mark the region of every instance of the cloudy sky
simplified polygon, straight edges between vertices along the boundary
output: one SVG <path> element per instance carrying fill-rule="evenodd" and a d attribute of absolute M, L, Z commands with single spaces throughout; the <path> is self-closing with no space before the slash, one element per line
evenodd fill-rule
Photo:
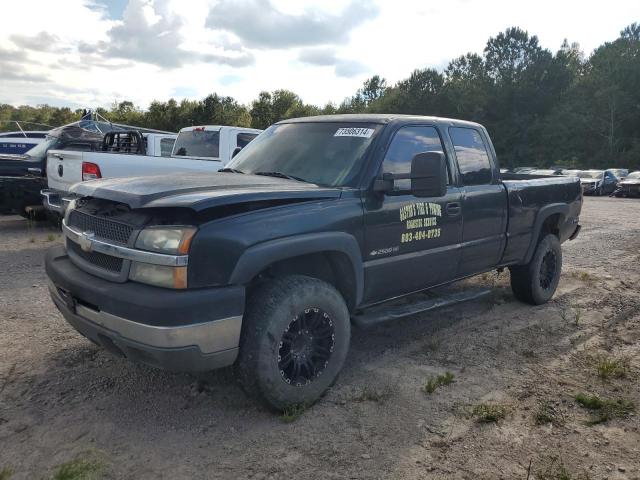
<path fill-rule="evenodd" d="M 286 88 L 297 92 L 304 101 L 321 105 L 329 101 L 337 103 L 356 90 L 369 75 L 380 74 L 392 83 L 407 76 L 414 69 L 428 66 L 443 69 L 450 59 L 470 51 L 481 53 L 488 38 L 509 27 L 518 26 L 538 36 L 543 46 L 556 51 L 564 39 L 579 43 L 586 54 L 605 41 L 614 40 L 625 26 L 640 19 L 640 0 L 579 1 L 547 0 L 530 1 L 498 0 L 373 0 L 289 0 L 9 0 L 2 2 L 2 28 L 0 32 L 0 102 L 17 105 L 47 103 L 58 106 L 85 107 L 107 106 L 115 101 L 130 100 L 145 108 L 153 99 L 184 98 L 199 99 L 212 92 L 232 96 L 247 104 L 262 90 Z"/>

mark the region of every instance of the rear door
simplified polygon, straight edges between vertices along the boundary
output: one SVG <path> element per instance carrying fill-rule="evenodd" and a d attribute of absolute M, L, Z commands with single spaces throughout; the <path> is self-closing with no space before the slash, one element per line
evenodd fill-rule
<path fill-rule="evenodd" d="M 408 193 L 385 195 L 375 192 L 369 193 L 364 203 L 365 233 L 365 302 L 374 302 L 424 289 L 451 279 L 455 276 L 459 255 L 459 247 L 462 231 L 461 192 L 450 180 L 446 195 L 438 198 L 420 198 Z M 385 154 L 380 173 L 408 173 L 411 169 L 411 160 L 415 154 L 430 151 L 445 151 L 437 128 L 429 125 L 402 126 L 394 135 Z M 395 180 L 396 190 L 409 190 L 410 180 Z"/>
<path fill-rule="evenodd" d="M 47 180 L 49 188 L 64 191 L 68 191 L 71 186 L 76 183 L 82 181 L 82 167 L 83 157 L 85 152 L 68 150 L 50 150 L 47 154 Z"/>
<path fill-rule="evenodd" d="M 500 260 L 504 249 L 506 238 L 507 208 L 507 193 L 496 173 L 496 169 L 491 159 L 489 143 L 482 130 L 469 127 L 449 127 L 449 134 L 455 151 L 462 187 L 462 206 L 464 227 L 462 233 L 462 249 L 458 276 L 463 276 L 487 270 L 496 266 Z"/>

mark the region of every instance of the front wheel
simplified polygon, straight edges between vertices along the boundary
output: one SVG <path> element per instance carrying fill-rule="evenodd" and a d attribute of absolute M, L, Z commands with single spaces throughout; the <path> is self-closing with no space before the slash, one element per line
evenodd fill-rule
<path fill-rule="evenodd" d="M 350 318 L 344 299 L 334 287 L 327 283 L 311 277 L 292 275 L 267 281 L 250 296 L 244 319 L 238 366 L 241 381 L 246 392 L 259 397 L 274 409 L 281 410 L 294 405 L 312 405 L 335 381 L 347 355 L 350 339 Z"/>
<path fill-rule="evenodd" d="M 523 265 L 510 267 L 511 283 L 512 291 L 518 300 L 535 305 L 546 303 L 554 294 L 559 282 L 562 266 L 562 252 L 559 240 L 554 234 L 546 234 L 540 241 L 531 260 L 527 265 Z"/>

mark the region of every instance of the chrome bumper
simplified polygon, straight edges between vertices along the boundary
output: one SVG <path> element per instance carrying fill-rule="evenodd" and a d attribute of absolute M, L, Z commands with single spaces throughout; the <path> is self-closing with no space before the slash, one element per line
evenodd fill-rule
<path fill-rule="evenodd" d="M 65 211 L 69 203 L 75 198 L 74 195 L 69 193 L 50 189 L 44 189 L 40 191 L 43 205 L 49 211 L 59 214 L 60 216 L 64 216 Z"/>
<path fill-rule="evenodd" d="M 242 321 L 242 315 L 202 323 L 169 327 L 157 326 L 139 323 L 76 303 L 70 296 L 65 297 L 53 283 L 49 281 L 49 289 L 52 299 L 67 321 L 81 334 L 111 351 L 136 361 L 171 370 L 188 371 L 204 371 L 231 365 L 237 358 Z"/>

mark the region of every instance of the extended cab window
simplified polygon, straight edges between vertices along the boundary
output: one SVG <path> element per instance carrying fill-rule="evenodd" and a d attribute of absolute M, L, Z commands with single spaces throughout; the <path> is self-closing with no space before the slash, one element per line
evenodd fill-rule
<path fill-rule="evenodd" d="M 199 129 L 180 132 L 175 142 L 174 151 L 174 156 L 202 157 L 219 158 L 219 149 L 220 133 L 217 131 L 210 131 Z"/>
<path fill-rule="evenodd" d="M 239 147 L 243 148 L 257 136 L 257 134 L 253 133 L 239 133 L 237 136 L 237 147 Z"/>
<path fill-rule="evenodd" d="M 410 172 L 413 157 L 417 154 L 432 151 L 443 152 L 443 147 L 437 131 L 434 127 L 418 126 L 408 126 L 399 129 L 395 134 L 383 161 L 382 172 L 398 174 Z M 394 189 L 399 190 L 409 190 L 411 185 L 409 179 L 395 180 L 394 185 Z"/>
<path fill-rule="evenodd" d="M 481 135 L 477 130 L 470 128 L 451 127 L 449 131 L 455 150 L 457 160 L 463 184 L 469 186 L 473 185 L 490 184 L 492 180 L 492 173 L 491 164 L 487 150 Z"/>

